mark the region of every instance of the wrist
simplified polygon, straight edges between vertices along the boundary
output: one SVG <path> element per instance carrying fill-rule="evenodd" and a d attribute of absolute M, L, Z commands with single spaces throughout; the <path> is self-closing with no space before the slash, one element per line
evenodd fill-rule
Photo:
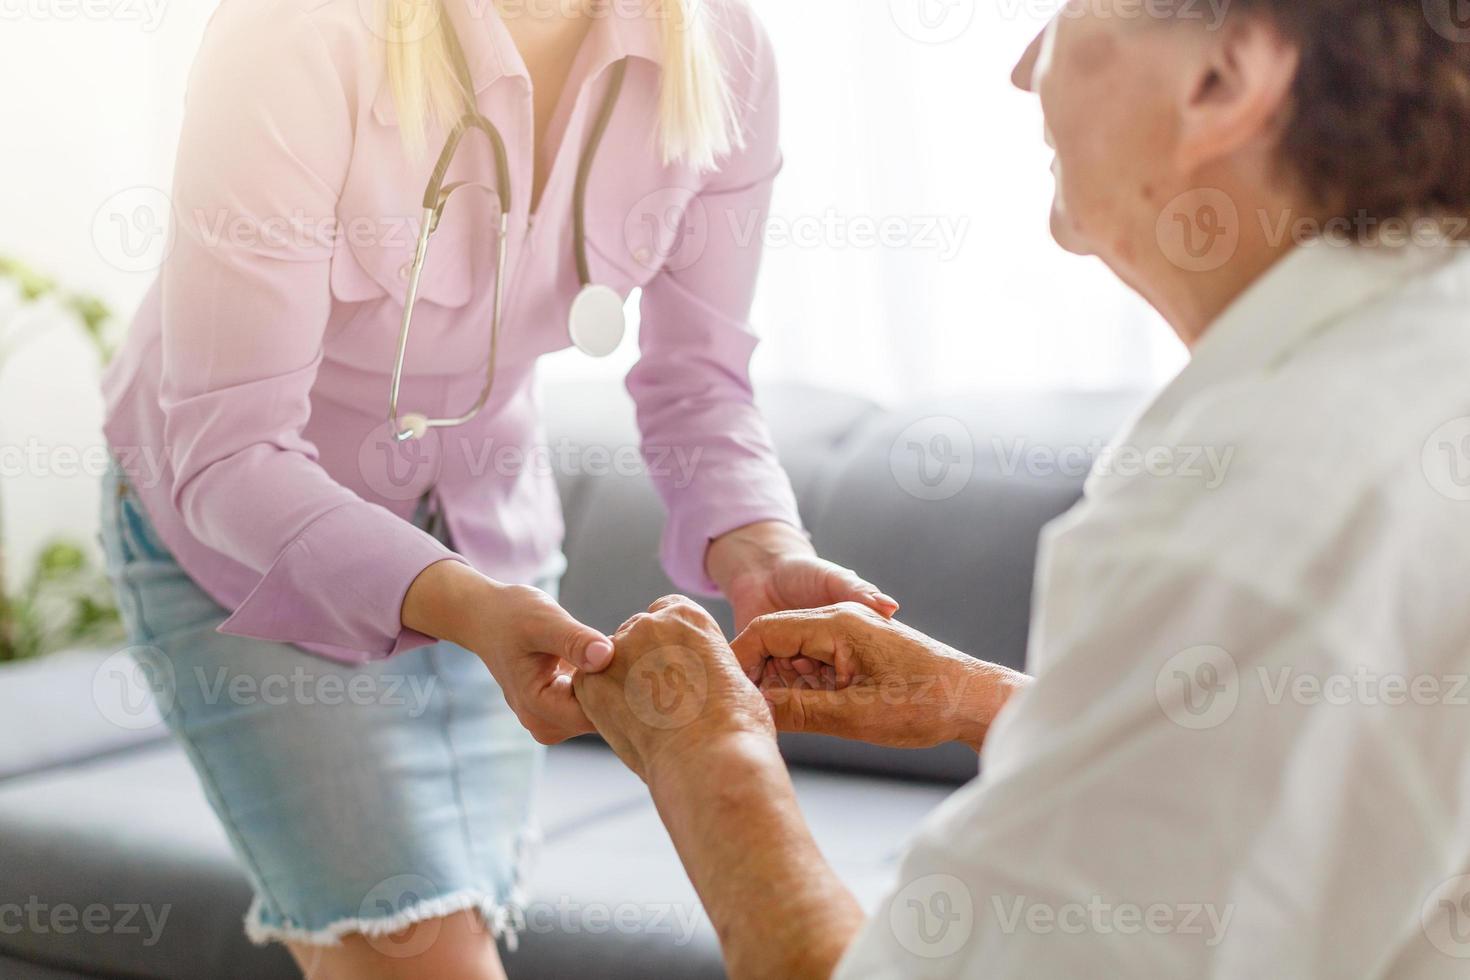
<path fill-rule="evenodd" d="M 1027 675 L 996 664 L 974 660 L 963 665 L 964 676 L 958 681 L 962 693 L 953 721 L 951 741 L 963 742 L 979 754 L 992 723 L 1014 694 L 1026 686 L 1030 679 Z"/>
<path fill-rule="evenodd" d="M 745 526 L 727 533 L 712 541 L 706 553 L 706 573 L 727 595 L 740 579 L 768 568 L 778 559 L 792 555 L 816 555 L 814 548 L 802 529 L 783 521 L 764 521 Z"/>
<path fill-rule="evenodd" d="M 486 635 L 483 621 L 487 611 L 494 608 L 496 595 L 501 586 L 462 561 L 447 558 L 428 567 L 412 583 L 403 601 L 401 621 L 406 628 L 474 650 L 478 638 Z"/>
<path fill-rule="evenodd" d="M 669 799 L 684 798 L 706 792 L 726 795 L 752 783 L 737 777 L 747 774 L 786 769 L 773 732 L 750 729 L 732 729 L 712 734 L 686 733 L 686 737 L 667 740 L 649 755 L 645 764 L 645 779 L 655 801 L 666 795 Z"/>

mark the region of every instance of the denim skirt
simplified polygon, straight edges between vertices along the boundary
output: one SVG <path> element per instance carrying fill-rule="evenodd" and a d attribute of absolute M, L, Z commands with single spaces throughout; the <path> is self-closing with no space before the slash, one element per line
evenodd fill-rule
<path fill-rule="evenodd" d="M 102 489 L 102 539 L 134 656 L 173 736 L 183 748 L 255 891 L 244 929 L 253 941 L 332 945 L 352 933 L 383 943 L 415 923 L 474 909 L 488 930 L 512 943 L 522 921 L 520 881 L 535 839 L 533 805 L 544 752 L 507 707 L 500 689 L 482 661 L 465 649 L 444 642 L 365 666 L 342 664 L 287 645 L 216 633 L 229 614 L 193 582 L 162 544 L 127 479 L 114 466 Z M 555 594 L 555 579 L 533 583 Z"/>

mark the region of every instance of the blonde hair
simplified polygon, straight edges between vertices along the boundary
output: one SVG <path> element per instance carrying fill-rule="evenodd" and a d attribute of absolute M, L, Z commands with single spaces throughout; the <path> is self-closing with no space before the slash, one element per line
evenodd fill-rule
<path fill-rule="evenodd" d="M 681 162 L 699 170 L 712 169 L 719 158 L 744 145 L 731 92 L 707 10 L 708 0 L 657 0 L 654 13 L 641 13 L 648 5 L 638 3 L 639 16 L 656 16 L 660 21 L 664 63 L 659 110 L 660 149 L 665 163 Z M 450 126 L 460 117 L 462 102 L 451 60 L 439 3 L 464 0 L 387 0 L 382 35 L 386 39 L 387 68 L 405 144 L 415 155 L 423 152 L 426 131 L 431 125 Z M 605 16 L 634 15 L 614 9 Z"/>

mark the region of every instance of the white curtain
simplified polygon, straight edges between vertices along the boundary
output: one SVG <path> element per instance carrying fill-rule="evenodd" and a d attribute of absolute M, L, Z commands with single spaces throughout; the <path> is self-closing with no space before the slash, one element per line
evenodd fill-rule
<path fill-rule="evenodd" d="M 1013 90 L 1008 79 L 1015 60 L 1059 5 L 1040 0 L 754 0 L 775 42 L 782 71 L 786 168 L 780 181 L 756 315 L 766 342 L 757 358 L 760 376 L 808 381 L 897 400 L 933 393 L 1004 387 L 1025 389 L 1151 387 L 1168 377 L 1182 362 L 1182 349 L 1151 311 L 1096 261 L 1068 256 L 1051 241 L 1047 225 L 1052 179 L 1035 98 Z M 888 244 L 873 244 L 867 232 L 876 227 Z"/>

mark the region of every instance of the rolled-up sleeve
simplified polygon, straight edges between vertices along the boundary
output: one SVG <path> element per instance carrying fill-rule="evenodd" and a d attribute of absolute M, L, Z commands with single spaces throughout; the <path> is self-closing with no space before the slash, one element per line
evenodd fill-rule
<path fill-rule="evenodd" d="M 247 5 L 226 5 L 217 13 L 191 77 L 173 194 L 176 240 L 162 277 L 163 374 L 159 400 L 165 416 L 165 444 L 174 469 L 172 502 L 190 532 L 207 546 L 260 573 L 259 583 L 221 627 L 221 632 L 276 641 L 328 646 L 383 658 L 430 641 L 401 625 L 401 605 L 410 584 L 427 566 L 456 556 L 434 538 L 334 481 L 319 464 L 316 448 L 304 435 L 332 302 L 329 283 L 337 205 L 353 146 L 353 116 L 331 49 L 306 13 L 267 17 Z"/>
<path fill-rule="evenodd" d="M 801 524 L 791 483 L 777 460 L 768 428 L 756 407 L 748 366 L 758 341 L 748 320 L 762 254 L 762 234 L 781 157 L 779 145 L 779 92 L 774 58 L 767 38 L 757 25 L 742 58 L 752 67 L 748 89 L 737 94 L 746 145 L 712 173 L 685 213 L 684 222 L 700 221 L 701 251 L 694 261 L 663 269 L 645 288 L 642 301 L 641 356 L 627 383 L 636 402 L 645 455 L 655 484 L 669 513 L 660 553 L 666 570 L 679 588 L 708 595 L 719 591 L 704 569 L 708 544 L 729 531 L 764 520 Z M 681 455 L 682 466 L 667 465 L 670 453 Z"/>

